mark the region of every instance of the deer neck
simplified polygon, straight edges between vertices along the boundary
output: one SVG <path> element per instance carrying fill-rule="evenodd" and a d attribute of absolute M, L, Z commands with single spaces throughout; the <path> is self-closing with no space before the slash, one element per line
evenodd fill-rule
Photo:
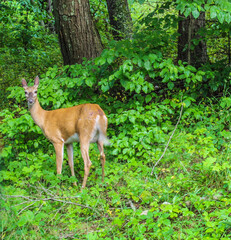
<path fill-rule="evenodd" d="M 44 125 L 46 112 L 44 109 L 43 110 L 39 103 L 38 99 L 36 99 L 35 103 L 31 106 L 29 106 L 29 109 L 32 117 L 35 123 L 36 123 L 42 130 Z"/>

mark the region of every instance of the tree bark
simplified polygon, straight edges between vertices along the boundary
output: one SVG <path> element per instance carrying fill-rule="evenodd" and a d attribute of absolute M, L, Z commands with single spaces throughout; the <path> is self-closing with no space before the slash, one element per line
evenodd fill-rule
<path fill-rule="evenodd" d="M 197 68 L 204 64 L 208 61 L 207 49 L 206 44 L 199 32 L 205 27 L 205 13 L 200 13 L 200 16 L 196 19 L 191 15 L 186 18 L 182 15 L 180 14 L 181 19 L 178 24 L 178 32 L 180 35 L 178 39 L 178 60 L 182 60 L 184 62 L 189 62 L 187 63 L 194 66 Z"/>
<path fill-rule="evenodd" d="M 54 7 L 55 27 L 58 34 L 60 44 L 64 62 L 65 65 L 69 65 L 77 63 L 82 63 L 83 58 L 91 59 L 97 57 L 102 52 L 103 48 L 101 41 L 100 36 L 93 21 L 90 11 L 89 0 L 54 0 L 53 3 Z"/>
<path fill-rule="evenodd" d="M 107 4 L 110 22 L 110 24 L 112 27 L 112 33 L 114 37 L 115 40 L 120 40 L 126 38 L 131 38 L 132 32 L 132 21 L 129 9 L 127 0 L 107 0 Z"/>

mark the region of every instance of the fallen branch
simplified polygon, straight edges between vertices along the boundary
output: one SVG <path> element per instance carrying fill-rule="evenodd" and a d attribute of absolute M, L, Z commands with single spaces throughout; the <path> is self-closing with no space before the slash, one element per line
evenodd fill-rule
<path fill-rule="evenodd" d="M 9 198 L 21 198 L 26 199 L 28 200 L 21 203 L 14 205 L 16 206 L 24 204 L 29 204 L 29 205 L 23 208 L 19 213 L 21 213 L 28 208 L 33 205 L 37 202 L 42 201 L 47 201 L 60 202 L 65 204 L 69 204 L 79 206 L 83 208 L 87 208 L 92 210 L 96 212 L 98 211 L 93 208 L 82 204 L 81 204 L 70 201 L 63 200 L 61 199 L 68 198 L 76 198 L 74 197 L 57 197 L 39 198 L 29 196 L 17 195 L 0 195 L 0 196 L 2 199 Z"/>
<path fill-rule="evenodd" d="M 32 203 L 28 205 L 19 211 L 18 213 L 20 216 L 20 212 L 21 213 L 25 210 L 31 206 L 35 204 L 35 202 L 32 202 Z M 24 201 L 24 203 L 25 203 L 25 202 Z"/>
<path fill-rule="evenodd" d="M 166 152 L 170 142 L 174 134 L 181 119 L 183 110 L 183 106 L 182 97 L 181 99 L 181 108 L 179 117 L 176 125 L 175 126 L 175 127 L 169 139 L 162 155 L 161 156 L 155 164 L 152 169 L 151 175 L 152 177 L 155 168 L 158 164 L 162 158 L 163 158 Z"/>

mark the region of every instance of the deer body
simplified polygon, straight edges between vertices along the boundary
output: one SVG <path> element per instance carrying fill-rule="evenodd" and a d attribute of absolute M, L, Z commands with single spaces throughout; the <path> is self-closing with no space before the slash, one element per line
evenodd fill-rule
<path fill-rule="evenodd" d="M 46 137 L 54 146 L 56 153 L 57 174 L 61 174 L 62 168 L 64 145 L 67 145 L 68 161 L 72 175 L 75 176 L 73 158 L 73 142 L 80 142 L 81 153 L 84 161 L 84 176 L 82 188 L 86 187 L 87 178 L 89 174 L 91 163 L 89 156 L 89 144 L 96 141 L 100 152 L 100 156 L 102 167 L 102 180 L 104 180 L 104 174 L 105 156 L 103 148 L 104 143 L 107 144 L 109 143 L 106 136 L 107 126 L 107 117 L 101 108 L 96 104 L 83 104 L 75 106 L 69 108 L 65 108 L 49 111 L 42 109 L 37 98 L 37 91 L 39 80 L 37 76 L 33 87 L 28 87 L 26 82 L 23 78 L 22 83 L 24 88 L 28 103 L 29 110 L 34 121 L 41 129 Z"/>

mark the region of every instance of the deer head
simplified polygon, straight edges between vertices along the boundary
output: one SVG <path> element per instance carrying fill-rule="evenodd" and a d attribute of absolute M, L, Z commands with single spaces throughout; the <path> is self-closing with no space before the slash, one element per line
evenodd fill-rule
<path fill-rule="evenodd" d="M 35 102 L 37 98 L 37 89 L 39 85 L 39 77 L 37 76 L 34 81 L 34 86 L 30 87 L 27 84 L 26 80 L 24 79 L 22 79 L 22 85 L 25 91 L 25 94 L 29 108 L 32 107 Z"/>

